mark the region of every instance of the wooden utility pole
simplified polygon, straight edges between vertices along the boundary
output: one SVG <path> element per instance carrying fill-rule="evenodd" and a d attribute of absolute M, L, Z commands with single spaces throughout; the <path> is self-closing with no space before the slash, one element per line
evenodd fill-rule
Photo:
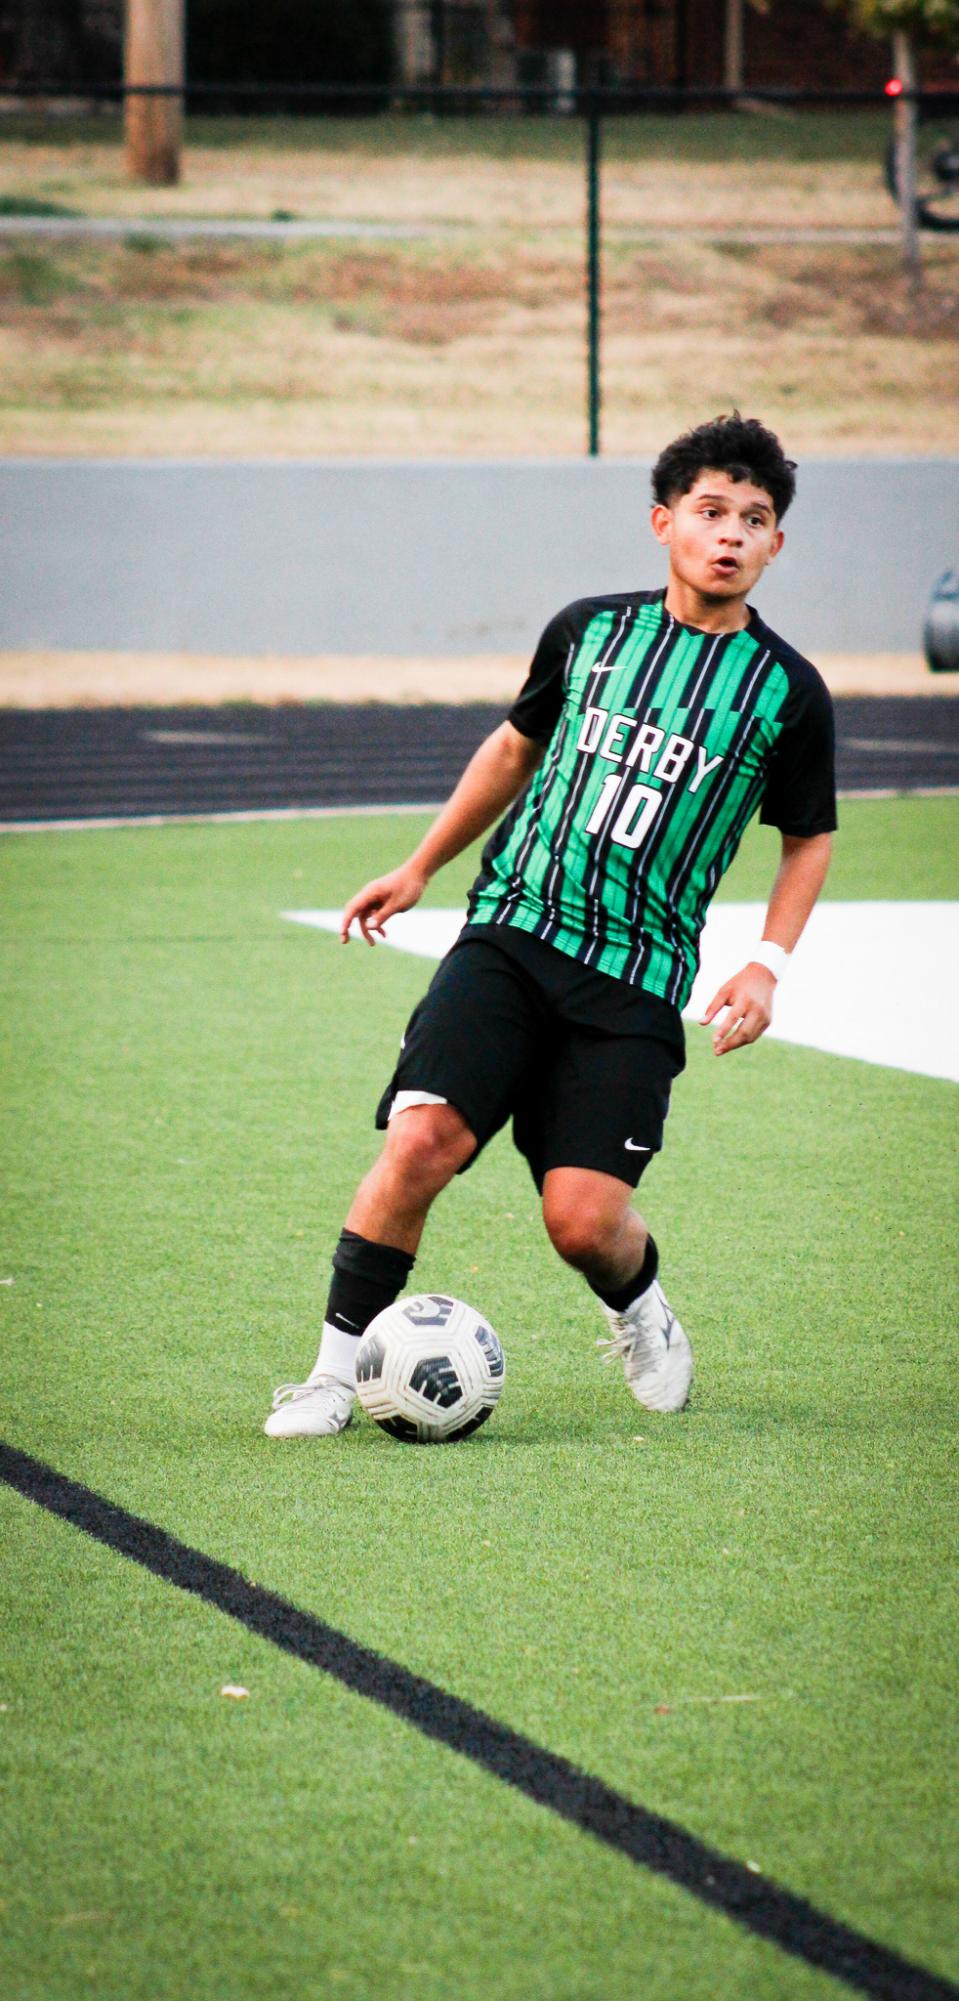
<path fill-rule="evenodd" d="M 179 181 L 183 122 L 184 44 L 184 0 L 125 0 L 124 78 L 127 85 L 166 86 L 170 95 L 128 95 L 125 100 L 126 165 L 130 177 L 158 187 Z"/>
<path fill-rule="evenodd" d="M 899 197 L 902 251 L 908 273 L 913 280 L 919 279 L 920 259 L 916 195 L 917 173 L 917 105 L 912 94 L 918 85 L 914 48 L 910 36 L 902 31 L 893 35 L 893 58 L 895 77 L 902 87 L 902 94 L 896 98 L 894 109 L 895 182 Z"/>

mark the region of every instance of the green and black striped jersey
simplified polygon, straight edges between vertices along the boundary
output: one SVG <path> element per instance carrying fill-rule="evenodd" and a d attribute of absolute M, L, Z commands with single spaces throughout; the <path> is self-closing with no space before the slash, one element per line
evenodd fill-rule
<path fill-rule="evenodd" d="M 658 591 L 589 598 L 566 607 L 546 628 L 510 720 L 518 731 L 547 745 L 543 761 L 528 788 L 489 839 L 470 897 L 468 922 L 518 927 L 584 963 L 683 1006 L 698 966 L 698 939 L 711 898 L 754 812 L 787 835 L 812 836 L 835 828 L 832 703 L 817 670 L 766 626 L 752 609 L 745 630 L 712 635 L 676 622 Z"/>

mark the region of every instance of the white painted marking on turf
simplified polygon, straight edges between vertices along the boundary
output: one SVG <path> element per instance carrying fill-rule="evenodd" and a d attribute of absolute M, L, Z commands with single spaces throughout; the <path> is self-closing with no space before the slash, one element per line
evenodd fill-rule
<path fill-rule="evenodd" d="M 449 948 L 463 924 L 465 913 L 461 910 L 426 908 L 413 910 L 390 918 L 388 930 L 382 942 L 418 956 L 436 960 L 441 958 Z M 280 915 L 289 921 L 339 934 L 342 915 L 340 910 L 322 910 L 281 911 Z M 354 930 L 354 939 L 364 942 Z"/>
<path fill-rule="evenodd" d="M 771 1037 L 838 1055 L 959 1082 L 959 1044 L 952 998 L 959 987 L 959 902 L 824 902 L 817 905 L 776 997 Z M 722 983 L 746 961 L 761 935 L 765 904 L 714 904 L 703 932 L 701 967 L 685 1015 L 697 1021 Z M 449 947 L 463 923 L 462 910 L 417 909 L 390 919 L 386 943 L 421 957 L 438 960 Z M 326 909 L 282 912 L 287 920 L 338 934 L 341 911 Z"/>
<path fill-rule="evenodd" d="M 823 901 L 816 907 L 775 997 L 775 1019 L 769 1033 L 778 1039 L 921 1074 L 959 1081 L 959 1045 L 952 997 L 959 981 L 959 902 L 882 901 L 849 903 Z M 747 959 L 761 935 L 765 904 L 714 904 L 702 935 L 701 965 L 686 1014 L 698 1020 L 722 982 Z"/>

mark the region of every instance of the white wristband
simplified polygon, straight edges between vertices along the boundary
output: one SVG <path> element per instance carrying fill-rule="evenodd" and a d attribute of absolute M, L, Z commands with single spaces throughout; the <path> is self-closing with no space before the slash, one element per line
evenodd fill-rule
<path fill-rule="evenodd" d="M 752 961 L 761 964 L 769 970 L 777 980 L 780 980 L 788 962 L 789 955 L 785 948 L 768 939 L 763 939 L 751 955 Z"/>

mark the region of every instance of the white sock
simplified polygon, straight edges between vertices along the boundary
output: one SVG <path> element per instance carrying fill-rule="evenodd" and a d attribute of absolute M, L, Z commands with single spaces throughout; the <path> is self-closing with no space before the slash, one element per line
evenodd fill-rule
<path fill-rule="evenodd" d="M 356 1355 L 360 1338 L 325 1322 L 317 1359 L 308 1379 L 311 1383 L 316 1378 L 323 1375 L 331 1376 L 348 1387 L 355 1388 L 356 1372 Z"/>

